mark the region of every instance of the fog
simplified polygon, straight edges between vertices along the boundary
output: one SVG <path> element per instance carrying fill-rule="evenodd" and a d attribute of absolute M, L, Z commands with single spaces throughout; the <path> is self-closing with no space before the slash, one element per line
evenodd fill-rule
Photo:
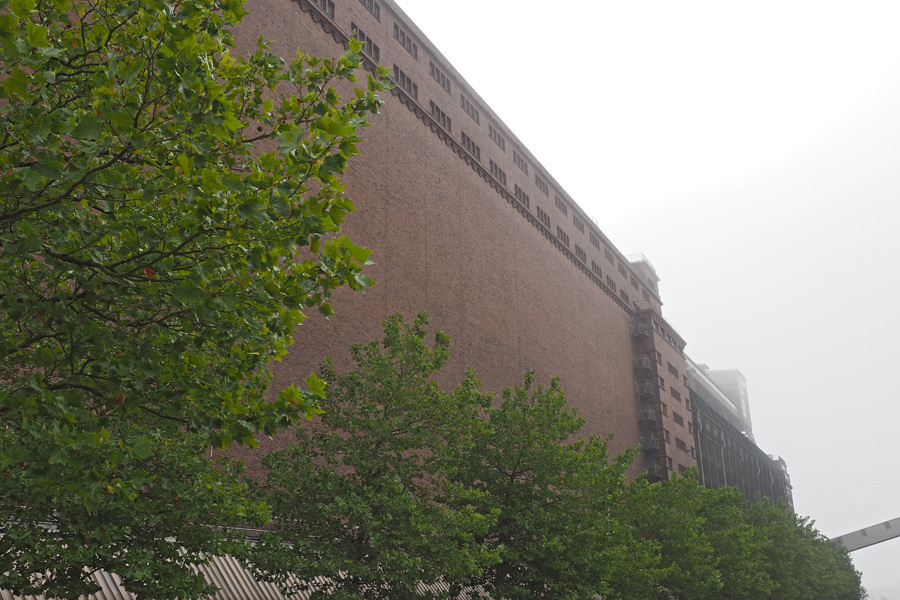
<path fill-rule="evenodd" d="M 791 475 L 797 512 L 812 517 L 824 535 L 834 536 L 900 516 L 900 473 L 891 450 L 900 409 L 895 377 L 900 371 L 900 322 L 895 314 L 900 290 L 900 49 L 895 33 L 900 7 L 889 2 L 784 2 L 578 2 L 563 3 L 459 0 L 449 6 L 427 0 L 399 0 L 399 4 L 545 167 L 625 254 L 644 252 L 660 274 L 664 314 L 686 338 L 688 355 L 714 369 L 739 368 L 747 378 L 755 440 L 767 452 L 784 456 Z M 900 539 L 852 554 L 868 589 L 900 588 Z"/>

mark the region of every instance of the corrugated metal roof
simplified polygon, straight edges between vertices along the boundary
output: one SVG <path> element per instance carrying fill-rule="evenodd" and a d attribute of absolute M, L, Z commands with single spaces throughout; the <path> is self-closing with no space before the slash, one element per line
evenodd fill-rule
<path fill-rule="evenodd" d="M 230 556 L 214 556 L 204 565 L 197 565 L 193 567 L 204 576 L 207 581 L 218 588 L 217 592 L 207 597 L 210 600 L 309 600 L 310 593 L 305 592 L 288 596 L 282 594 L 276 585 L 256 580 L 250 572 L 242 566 L 238 560 Z M 91 576 L 102 590 L 88 596 L 81 596 L 80 600 L 139 600 L 136 596 L 121 587 L 120 579 L 115 574 L 99 571 Z M 15 595 L 8 591 L 0 590 L 0 600 L 48 600 L 43 596 L 27 596 Z M 429 591 L 447 592 L 450 587 L 441 583 L 428 585 L 419 584 L 420 591 L 425 595 Z M 327 586 L 330 580 L 323 577 L 315 577 L 312 582 L 318 586 Z M 466 599 L 473 598 L 470 594 L 463 592 L 458 598 Z M 474 597 L 483 598 L 482 593 L 476 593 Z M 299 583 L 298 579 L 290 583 Z"/>
<path fill-rule="evenodd" d="M 195 566 L 196 570 L 204 575 L 207 581 L 219 588 L 218 592 L 208 597 L 211 600 L 308 600 L 309 594 L 298 594 L 286 596 L 281 593 L 276 585 L 258 581 L 234 557 L 228 556 L 221 557 L 215 556 L 210 559 L 208 564 Z M 116 575 L 98 570 L 91 578 L 102 588 L 97 592 L 88 596 L 82 596 L 81 600 L 138 600 L 136 596 L 121 587 L 120 580 Z M 27 596 L 15 595 L 8 591 L 0 590 L 0 600 L 48 600 L 43 596 Z M 323 578 L 316 578 L 315 583 L 324 584 L 328 581 Z"/>

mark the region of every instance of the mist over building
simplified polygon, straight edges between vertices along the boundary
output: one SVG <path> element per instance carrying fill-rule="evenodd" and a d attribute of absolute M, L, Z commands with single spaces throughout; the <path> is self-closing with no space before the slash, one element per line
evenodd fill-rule
<path fill-rule="evenodd" d="M 359 209 L 346 220 L 343 230 L 355 242 L 374 250 L 367 274 L 378 283 L 364 295 L 342 290 L 335 295 L 333 319 L 311 318 L 296 332 L 294 348 L 275 369 L 274 390 L 304 377 L 326 355 L 347 366 L 349 345 L 379 337 L 383 318 L 399 311 L 410 318 L 423 309 L 432 315 L 432 324 L 453 336 L 451 358 L 442 375 L 445 385 L 458 381 L 467 367 L 473 367 L 487 392 L 519 384 L 526 369 L 535 369 L 539 381 L 559 375 L 570 405 L 586 420 L 583 435 L 613 435 L 612 452 L 640 444 L 643 452 L 630 473 L 646 472 L 657 480 L 698 465 L 705 485 L 738 485 L 750 499 L 755 493 L 790 499 L 784 462 L 772 461 L 753 441 L 746 382 L 738 371 L 708 371 L 685 356 L 686 338 L 664 317 L 657 273 L 646 256 L 626 256 L 541 163 L 393 0 L 253 0 L 236 36 L 239 49 L 251 48 L 260 32 L 273 41 L 272 50 L 285 57 L 298 51 L 323 57 L 339 55 L 352 37 L 361 42 L 367 70 L 374 72 L 376 63 L 386 66 L 395 85 L 380 113 L 362 133 L 361 156 L 352 159 L 345 190 Z"/>

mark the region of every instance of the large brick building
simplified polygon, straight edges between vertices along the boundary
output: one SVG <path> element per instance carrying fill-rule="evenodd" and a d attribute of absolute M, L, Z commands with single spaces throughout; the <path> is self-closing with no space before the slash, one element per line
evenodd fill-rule
<path fill-rule="evenodd" d="M 348 345 L 378 337 L 382 318 L 398 310 L 410 317 L 423 309 L 432 315 L 434 325 L 453 335 L 452 361 L 443 371 L 448 383 L 459 380 L 466 367 L 473 367 L 488 391 L 520 383 L 525 369 L 536 369 L 539 381 L 559 374 L 569 402 L 586 420 L 585 434 L 614 434 L 613 451 L 643 442 L 645 459 L 634 467 L 659 478 L 697 464 L 683 337 L 664 319 L 655 270 L 643 256 L 626 258 L 437 49 L 392 0 L 248 0 L 249 15 L 238 31 L 238 45 L 247 49 L 260 33 L 273 41 L 272 50 L 286 57 L 298 51 L 321 56 L 337 56 L 352 36 L 361 41 L 369 70 L 377 63 L 387 66 L 396 85 L 372 126 L 363 131 L 362 156 L 353 160 L 345 189 L 358 208 L 343 230 L 357 243 L 373 249 L 374 266 L 366 272 L 378 283 L 364 295 L 341 291 L 333 303 L 337 316 L 329 320 L 312 317 L 297 332 L 291 354 L 276 367 L 276 387 L 305 377 L 325 354 L 346 361 Z"/>

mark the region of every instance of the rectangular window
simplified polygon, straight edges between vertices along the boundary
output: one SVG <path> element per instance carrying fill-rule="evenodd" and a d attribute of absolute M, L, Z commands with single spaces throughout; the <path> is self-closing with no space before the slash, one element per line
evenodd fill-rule
<path fill-rule="evenodd" d="M 407 33 L 395 22 L 393 31 L 394 33 L 394 37 L 414 58 L 418 59 L 417 54 L 418 49 L 412 38 L 412 36 Z"/>
<path fill-rule="evenodd" d="M 649 301 L 650 299 L 650 297 L 648 292 L 645 288 L 643 291 L 642 289 L 642 295 L 645 300 Z"/>
<path fill-rule="evenodd" d="M 480 114 L 475 105 L 470 102 L 466 97 L 461 94 L 461 106 L 464 110 L 476 123 L 480 123 Z"/>
<path fill-rule="evenodd" d="M 601 246 L 600 245 L 600 241 L 596 234 L 592 231 L 589 234 L 590 242 L 593 246 L 599 250 Z"/>
<path fill-rule="evenodd" d="M 667 405 L 664 403 L 660 403 L 660 412 L 664 415 L 668 415 L 667 409 Z"/>
<path fill-rule="evenodd" d="M 584 222 L 580 219 L 579 219 L 577 215 L 573 214 L 573 223 L 578 230 L 583 234 L 585 230 L 584 227 Z"/>
<path fill-rule="evenodd" d="M 670 433 L 668 430 L 664 430 L 663 432 L 664 434 L 664 438 L 667 443 L 670 442 Z"/>
<path fill-rule="evenodd" d="M 569 246 L 569 236 L 557 225 L 557 237 L 564 245 Z"/>
<path fill-rule="evenodd" d="M 681 397 L 680 392 L 679 392 L 674 388 L 670 388 L 670 392 L 672 397 L 676 400 L 680 402 L 681 401 Z"/>
<path fill-rule="evenodd" d="M 691 403 L 689 399 L 690 398 L 685 398 L 685 406 L 687 410 L 691 410 Z"/>
<path fill-rule="evenodd" d="M 393 78 L 399 87 L 403 89 L 416 100 L 418 99 L 418 91 L 417 86 L 395 63 L 393 66 Z"/>
<path fill-rule="evenodd" d="M 537 186 L 542 192 L 545 196 L 549 197 L 549 187 L 547 183 L 540 177 L 538 173 L 535 173 L 535 182 Z"/>
<path fill-rule="evenodd" d="M 682 440 L 676 436 L 676 447 L 680 450 L 687 452 L 688 450 L 686 443 Z"/>
<path fill-rule="evenodd" d="M 622 276 L 627 278 L 627 274 L 626 269 L 623 264 L 619 263 L 618 268 L 619 272 Z"/>
<path fill-rule="evenodd" d="M 578 259 L 582 262 L 586 262 L 587 258 L 585 251 L 580 247 L 576 244 L 575 247 L 575 252 Z"/>
<path fill-rule="evenodd" d="M 528 174 L 528 165 L 524 158 L 513 149 L 513 161 L 516 166 L 526 174 Z"/>
<path fill-rule="evenodd" d="M 335 6 L 333 0 L 315 0 L 315 3 L 329 18 L 334 19 L 335 10 Z"/>
<path fill-rule="evenodd" d="M 668 367 L 668 371 L 677 378 L 679 377 L 679 372 L 677 368 L 673 365 L 671 363 L 667 363 Z"/>
<path fill-rule="evenodd" d="M 526 207 L 530 207 L 530 199 L 528 195 L 516 184 L 514 187 L 514 194 L 517 199 Z M 503 180 L 505 186 L 505 174 L 503 174 Z"/>
<path fill-rule="evenodd" d="M 505 152 L 505 146 L 506 140 L 498 130 L 491 124 L 489 124 L 489 133 L 490 137 L 495 143 L 499 148 Z"/>
<path fill-rule="evenodd" d="M 633 276 L 631 276 L 631 284 L 634 289 L 639 289 L 639 285 L 637 279 Z"/>
<path fill-rule="evenodd" d="M 451 93 L 451 85 L 450 80 L 434 63 L 430 61 L 430 74 L 448 94 Z"/>
<path fill-rule="evenodd" d="M 565 215 L 567 215 L 567 205 L 565 201 L 557 195 L 555 195 L 555 204 L 558 209 Z"/>
<path fill-rule="evenodd" d="M 661 376 L 657 376 L 657 380 L 658 384 L 660 390 L 665 390 L 665 383 L 662 377 Z"/>
<path fill-rule="evenodd" d="M 472 139 L 463 132 L 461 132 L 461 142 L 464 148 L 480 162 L 480 147 L 475 144 Z"/>
<path fill-rule="evenodd" d="M 489 161 L 490 171 L 491 175 L 495 177 L 503 186 L 507 186 L 507 180 L 505 172 L 499 168 L 499 166 L 491 160 Z"/>
<path fill-rule="evenodd" d="M 540 207 L 536 208 L 538 220 L 545 226 L 549 228 L 550 226 L 550 218 L 548 214 L 543 211 Z"/>
<path fill-rule="evenodd" d="M 655 354 L 656 362 L 661 365 L 662 363 L 662 357 L 660 352 L 656 351 L 655 350 Z"/>
<path fill-rule="evenodd" d="M 360 0 L 360 3 L 364 5 L 369 12 L 373 14 L 374 17 L 380 21 L 380 5 L 374 0 Z"/>
<path fill-rule="evenodd" d="M 441 126 L 448 131 L 452 131 L 451 130 L 452 123 L 450 118 L 432 101 L 430 101 L 430 108 L 432 116 L 436 119 Z"/>
<path fill-rule="evenodd" d="M 629 304 L 630 300 L 628 295 L 624 288 L 620 290 L 620 295 L 623 301 L 627 304 Z"/>
<path fill-rule="evenodd" d="M 688 468 L 683 465 L 679 463 L 678 465 L 678 469 L 679 473 L 683 473 L 686 472 L 687 469 Z"/>
<path fill-rule="evenodd" d="M 688 429 L 689 433 L 693 434 L 694 432 L 693 424 L 692 422 L 688 422 Z"/>
<path fill-rule="evenodd" d="M 684 422 L 683 417 L 676 412 L 673 412 L 673 419 L 676 424 L 683 426 Z"/>
<path fill-rule="evenodd" d="M 592 260 L 591 263 L 591 268 L 593 273 L 598 277 L 602 277 L 602 271 L 600 267 L 596 262 Z"/>
<path fill-rule="evenodd" d="M 606 277 L 608 287 L 614 292 L 618 291 L 617 290 L 616 284 L 614 280 L 608 275 L 607 274 L 607 279 Z"/>
<path fill-rule="evenodd" d="M 605 257 L 610 263 L 615 264 L 615 261 L 613 253 L 607 248 L 604 248 L 604 253 Z"/>
<path fill-rule="evenodd" d="M 377 45 L 361 30 L 357 26 L 357 25 L 351 22 L 351 30 L 354 38 L 361 42 L 362 46 L 362 51 L 376 62 L 380 61 L 380 51 Z"/>

